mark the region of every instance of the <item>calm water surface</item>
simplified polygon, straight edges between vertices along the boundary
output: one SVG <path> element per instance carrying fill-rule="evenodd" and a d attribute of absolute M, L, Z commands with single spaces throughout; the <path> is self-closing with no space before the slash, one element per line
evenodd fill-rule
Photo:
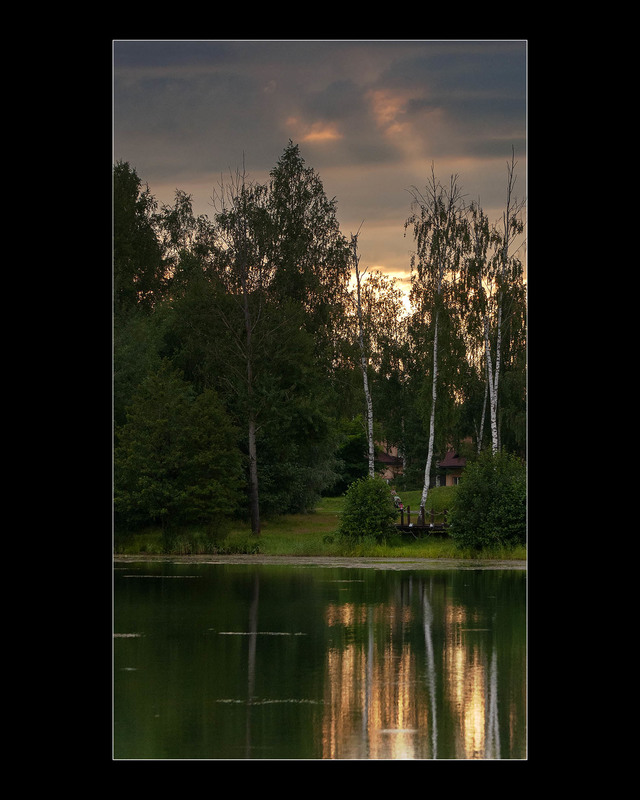
<path fill-rule="evenodd" d="M 526 752 L 526 571 L 522 570 L 405 570 L 304 566 L 135 563 L 114 565 L 113 754 L 115 759 L 525 759 Z"/>

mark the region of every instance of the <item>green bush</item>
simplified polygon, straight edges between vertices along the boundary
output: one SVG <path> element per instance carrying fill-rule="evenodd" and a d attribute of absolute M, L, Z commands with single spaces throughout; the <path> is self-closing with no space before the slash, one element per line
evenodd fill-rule
<path fill-rule="evenodd" d="M 381 478 L 368 476 L 352 482 L 345 495 L 345 505 L 338 532 L 342 538 L 354 540 L 363 539 L 374 539 L 378 541 L 383 541 L 397 532 L 393 525 L 397 515 L 388 484 Z"/>
<path fill-rule="evenodd" d="M 242 456 L 237 444 L 238 436 L 217 394 L 209 388 L 198 395 L 181 374 L 165 362 L 157 372 L 148 376 L 139 386 L 127 411 L 127 422 L 116 429 L 117 441 L 114 456 L 114 504 L 116 529 L 123 529 L 161 524 L 170 539 L 183 525 L 215 523 L 220 517 L 231 517 L 241 502 L 243 483 Z"/>
<path fill-rule="evenodd" d="M 483 547 L 524 545 L 526 541 L 526 464 L 509 453 L 484 451 L 476 462 L 467 465 L 462 479 L 457 488 L 455 503 L 451 516 L 450 534 L 459 545 L 478 549 Z"/>

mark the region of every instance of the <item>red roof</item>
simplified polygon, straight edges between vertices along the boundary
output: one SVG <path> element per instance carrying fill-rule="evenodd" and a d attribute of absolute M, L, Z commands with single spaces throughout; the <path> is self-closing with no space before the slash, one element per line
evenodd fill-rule
<path fill-rule="evenodd" d="M 437 463 L 440 468 L 462 468 L 466 466 L 466 458 L 460 456 L 454 451 L 448 451 L 445 456 L 446 457 Z"/>
<path fill-rule="evenodd" d="M 393 464 L 397 464 L 402 463 L 402 459 L 383 452 L 379 452 L 375 457 L 375 460 L 381 463 Z"/>

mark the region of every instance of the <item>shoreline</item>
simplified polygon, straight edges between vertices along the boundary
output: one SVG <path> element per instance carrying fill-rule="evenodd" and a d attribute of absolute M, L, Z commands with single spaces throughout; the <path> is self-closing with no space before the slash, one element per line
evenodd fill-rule
<path fill-rule="evenodd" d="M 113 555 L 113 564 L 119 564 L 142 562 L 159 562 L 181 564 L 238 565 L 272 565 L 281 566 L 366 568 L 396 570 L 470 569 L 474 570 L 507 569 L 527 570 L 526 560 L 470 559 L 440 558 L 388 558 L 366 557 L 297 556 L 259 555 L 221 555 L 207 554 L 185 555 L 129 554 L 127 555 Z"/>

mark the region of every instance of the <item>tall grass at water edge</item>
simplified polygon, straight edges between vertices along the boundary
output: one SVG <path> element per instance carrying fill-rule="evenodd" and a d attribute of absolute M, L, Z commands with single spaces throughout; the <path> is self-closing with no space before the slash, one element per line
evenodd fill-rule
<path fill-rule="evenodd" d="M 386 543 L 364 540 L 355 544 L 342 541 L 338 534 L 340 515 L 344 505 L 344 497 L 322 498 L 313 513 L 276 516 L 262 520 L 261 537 L 253 537 L 248 523 L 233 523 L 228 531 L 220 535 L 209 531 L 193 528 L 176 535 L 168 546 L 159 529 L 151 529 L 127 536 L 116 536 L 115 554 L 163 554 L 180 555 L 252 553 L 256 554 L 292 556 L 410 558 L 467 558 L 526 559 L 526 548 L 497 548 L 481 551 L 463 549 L 449 536 L 432 536 L 416 539 L 409 534 L 391 537 Z M 456 487 L 437 487 L 430 490 L 427 501 L 427 511 L 441 512 L 452 507 Z M 412 509 L 412 521 L 420 506 L 421 490 L 399 492 L 404 506 Z M 442 515 L 435 521 L 442 522 Z"/>

